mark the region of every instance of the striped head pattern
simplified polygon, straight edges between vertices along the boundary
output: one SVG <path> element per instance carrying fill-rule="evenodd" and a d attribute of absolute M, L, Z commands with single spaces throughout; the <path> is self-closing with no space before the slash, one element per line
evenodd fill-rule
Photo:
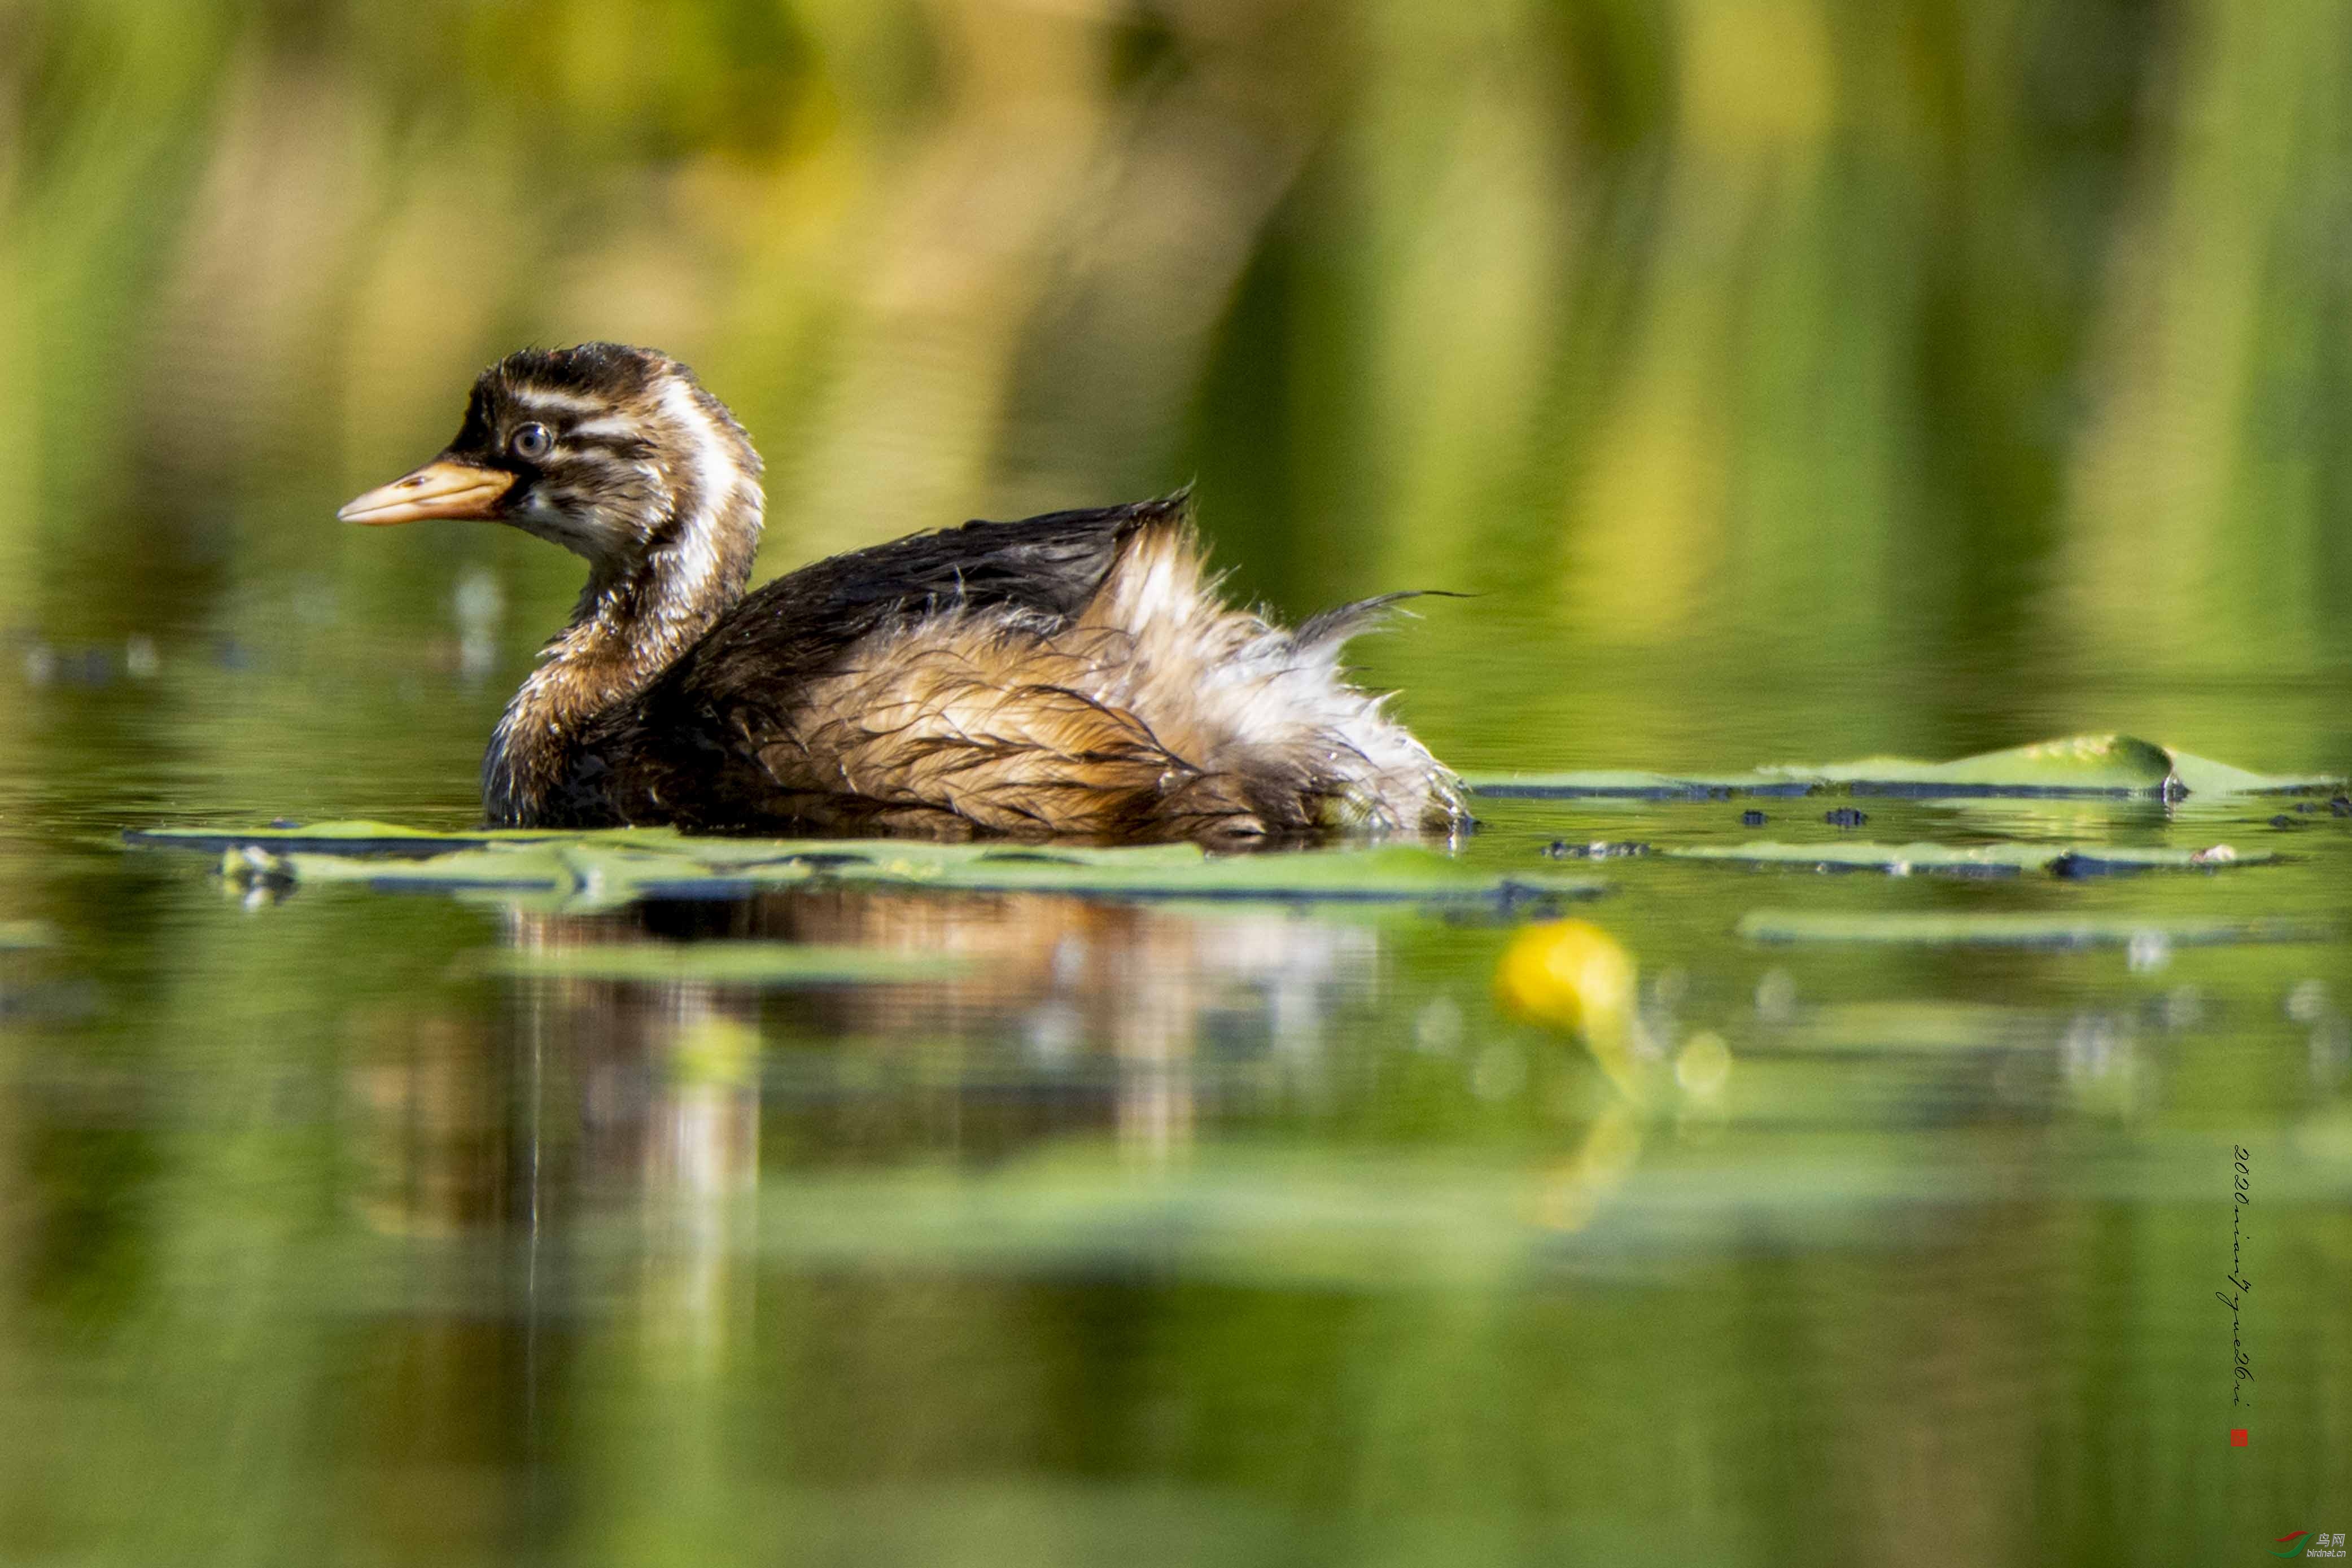
<path fill-rule="evenodd" d="M 761 462 L 741 427 L 684 364 L 655 350 L 602 342 L 559 350 L 518 351 L 488 368 L 476 382 L 460 431 L 438 457 L 404 477 L 353 499 L 338 515 L 346 521 L 387 525 L 429 518 L 478 518 L 505 522 L 569 549 L 591 561 L 600 576 L 619 575 L 656 552 L 740 559 L 746 570 L 761 523 Z"/>

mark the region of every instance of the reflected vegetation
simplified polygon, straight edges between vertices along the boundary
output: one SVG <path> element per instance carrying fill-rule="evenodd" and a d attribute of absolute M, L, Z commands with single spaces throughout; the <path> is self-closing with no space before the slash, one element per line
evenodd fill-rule
<path fill-rule="evenodd" d="M 1320 0 L 422 0 L 409 5 L 0 0 L 0 1558 L 30 1563 L 2014 1563 L 2220 1560 L 2352 1509 L 2352 821 L 2327 797 L 2161 788 L 2200 756 L 2291 782 L 2352 763 L 2350 8 L 2222 0 L 1562 0 L 1339 5 Z M 1391 588 L 1463 590 L 1353 652 L 1417 732 L 1465 772 L 1650 783 L 1490 794 L 1442 878 L 1478 896 L 1346 905 L 1005 883 L 952 892 L 807 876 L 642 901 L 548 850 L 530 888 L 408 889 L 123 849 L 123 829 L 353 821 L 469 829 L 482 740 L 578 586 L 572 563 L 504 530 L 340 529 L 334 503 L 446 440 L 455 389 L 521 342 L 655 342 L 693 363 L 760 442 L 772 503 L 761 574 L 921 527 L 1138 497 L 1192 479 L 1220 559 L 1286 616 Z M 1974 758 L 2044 735 L 2161 737 L 2081 758 L 2135 798 L 1822 799 L 1756 787 L 1789 758 Z M 1504 1011 L 1494 986 L 1534 910 L 1496 888 L 1603 883 L 1574 914 L 1626 961 L 1614 1034 L 1586 1008 Z M 2250 1147 L 2252 1408 L 2234 1410 L 2221 1276 L 2233 1146 Z M 1871 844 L 1990 861 L 2236 859 L 2141 875 L 1927 876 Z M 2097 934 L 2085 946 L 1953 941 L 1998 929 Z M 1760 941 L 1758 922 L 1919 942 Z"/>
<path fill-rule="evenodd" d="M 961 959 L 957 978 L 908 984 L 846 983 L 785 971 L 774 980 L 650 982 L 526 977 L 509 982 L 516 1026 L 500 1049 L 466 1051 L 436 1023 L 367 1075 L 371 1101 L 474 1107 L 505 1103 L 499 1085 L 559 1057 L 568 1079 L 551 1101 L 534 1089 L 531 1105 L 558 1117 L 557 1143 L 578 1145 L 582 1166 L 564 1174 L 566 1189 L 624 1196 L 682 1186 L 708 1194 L 752 1184 L 758 1162 L 763 1081 L 793 1146 L 848 1168 L 919 1157 L 983 1169 L 1060 1136 L 1101 1136 L 1146 1164 L 1183 1159 L 1192 1142 L 1197 1071 L 1222 1094 L 1261 1074 L 1270 1091 L 1324 1071 L 1334 1009 L 1379 1007 L 1379 946 L 1372 929 L 1278 914 L 1219 921 L 1044 894 L 940 898 L 838 891 L 774 895 L 740 903 L 660 904 L 594 918 L 513 913 L 503 921 L 502 941 L 534 955 L 650 944 L 779 942 Z M 516 1177 L 460 1137 L 448 1144 L 447 1175 L 426 1178 L 418 1225 L 498 1214 Z"/>
<path fill-rule="evenodd" d="M 1512 934 L 1490 923 L 1126 905 L 1060 897 L 810 890 L 579 916 L 509 912 L 462 934 L 513 952 L 765 942 L 965 959 L 964 972 L 894 983 L 582 979 L 444 964 L 437 986 L 350 1012 L 341 1057 L 345 1194 L 325 1375 L 334 1409 L 397 1408 L 400 1432 L 341 1453 L 337 1529 L 377 1549 L 461 1552 L 477 1541 L 732 1540 L 745 1509 L 844 1554 L 877 1548 L 1007 1562 L 1067 1532 L 1076 1553 L 1181 1526 L 1148 1561 L 1283 1560 L 1337 1531 L 1417 1537 L 1416 1560 L 1461 1561 L 1457 1531 L 1537 1531 L 1566 1551 L 1616 1538 L 1602 1522 L 1673 1508 L 1711 1466 L 1769 1491 L 1727 1506 L 1745 1521 L 1843 1507 L 1855 1481 L 1997 1557 L 2032 1555 L 2016 1505 L 2036 1468 L 1992 1456 L 2011 1426 L 2087 1435 L 2202 1401 L 2168 1366 L 2192 1330 L 2210 1202 L 2195 1159 L 2214 1126 L 2263 1126 L 2267 1203 L 2309 1235 L 2351 1195 L 2341 943 L 2215 961 L 2189 948 L 2135 960 L 1928 951 L 1895 968 L 1727 945 L 1698 873 L 1646 862 L 1624 871 L 1644 950 L 1620 1014 L 1562 1034 L 1494 1016 L 1477 983 Z M 2273 1348 L 2289 1375 L 2332 1379 L 2348 1348 L 2317 1273 L 2268 1280 L 2312 1342 Z M 282 925 L 381 908 L 387 896 L 321 889 L 268 910 Z M 490 1517 L 416 1509 L 456 1463 Z M 1762 1457 L 1776 1440 L 1840 1456 L 1844 1482 Z M 1608 1426 L 1664 1405 L 1675 1437 L 1625 1444 Z M 1489 824 L 1518 854 L 1558 819 L 1533 813 Z M 2100 1302 L 2136 1302 L 2152 1320 L 2116 1346 Z M 1945 902 L 1945 889 L 1885 883 L 1873 904 Z M 1677 803 L 1635 822 L 1660 838 L 1700 825 Z"/>
<path fill-rule="evenodd" d="M 121 1454 L 246 1520 L 258 1558 L 328 1539 L 337 1557 L 489 1561 L 524 1551 L 597 1560 L 679 1549 L 756 1559 L 745 1522 L 823 1561 L 895 1553 L 983 1563 L 1121 1552 L 1151 1562 L 1286 1561 L 1374 1536 L 1432 1563 L 1531 1539 L 1558 1552 L 1612 1550 L 1654 1515 L 1723 1531 L 1874 1528 L 1850 1513 L 1855 1486 L 1992 1561 L 2032 1556 L 2031 1493 L 2049 1474 L 2009 1440 L 2105 1441 L 2126 1472 L 2172 1462 L 2160 1427 L 2210 1413 L 2196 1365 L 2217 1202 L 2202 1155 L 2233 1137 L 2256 1141 L 2264 1214 L 2318 1256 L 2264 1268 L 2277 1333 L 2259 1371 L 2326 1389 L 2352 1360 L 2337 1302 L 2352 1174 L 2343 940 L 2246 947 L 1847 949 L 1744 942 L 1728 920 L 1763 904 L 1888 917 L 2345 918 L 2352 832 L 2327 816 L 2288 862 L 2219 877 L 1969 882 L 1727 870 L 1654 856 L 1604 862 L 1612 894 L 1556 929 L 1485 909 L 1219 904 L 823 885 L 582 914 L 327 883 L 259 901 L 185 855 L 111 857 L 80 873 L 205 961 L 160 977 L 145 953 L 94 943 L 71 905 L 52 943 L 9 955 L 11 994 L 77 972 L 103 988 L 94 1013 L 10 1019 L 0 1155 L 12 1163 L 0 1353 L 37 1420 L 0 1450 L 0 1519 L 12 1542 L 96 1541 L 184 1554 L 215 1516 L 81 1482 L 89 1453 Z M 1529 864 L 1550 836 L 1735 841 L 1739 801 L 1494 801 L 1469 862 Z M 1576 931 L 1564 999 L 1498 1012 L 1489 989 L 1520 944 Z M 2274 1444 L 2331 1464 L 2330 1405 L 2315 1398 L 2270 1417 Z M 2153 832 L 2129 800 L 2060 802 L 2073 836 Z M 741 954 L 741 968 L 621 971 L 602 954 Z M 1906 837 L 1952 819 L 1934 801 L 1874 805 Z M 239 1489 L 257 1473 L 283 1490 L 264 1517 Z"/>

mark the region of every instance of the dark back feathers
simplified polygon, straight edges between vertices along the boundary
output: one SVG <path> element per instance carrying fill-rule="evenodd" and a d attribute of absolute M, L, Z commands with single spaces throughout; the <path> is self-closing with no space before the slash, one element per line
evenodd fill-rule
<path fill-rule="evenodd" d="M 733 610 L 657 683 L 672 699 L 698 691 L 742 691 L 745 684 L 803 680 L 825 673 L 852 644 L 897 622 L 950 609 L 1024 611 L 1058 625 L 1076 616 L 1095 595 L 1126 540 L 1147 528 L 1185 526 L 1190 495 L 1182 491 L 1170 497 L 1113 507 L 1060 512 L 1013 522 L 973 521 L 828 559 L 761 587 Z"/>

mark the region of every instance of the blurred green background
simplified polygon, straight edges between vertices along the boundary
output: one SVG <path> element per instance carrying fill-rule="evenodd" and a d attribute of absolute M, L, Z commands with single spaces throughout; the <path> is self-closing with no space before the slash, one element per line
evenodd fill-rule
<path fill-rule="evenodd" d="M 633 340 L 685 358 L 750 427 L 771 478 L 762 574 L 918 528 L 1197 487 L 1202 523 L 1242 591 L 1291 614 L 1389 588 L 1455 589 L 1357 654 L 1443 758 L 1462 768 L 1725 769 L 1883 752 L 1936 756 L 2116 728 L 2263 770 L 2344 772 L 2352 752 L 2352 7 L 2333 0 L 1373 0 L 0 1 L 0 925 L 42 920 L 55 940 L 0 966 L 0 1562 L 1902 1563 L 2232 1561 L 2291 1529 L 2352 1527 L 2349 828 L 2320 810 L 2265 839 L 2274 808 L 1879 806 L 1874 835 L 2293 844 L 2287 861 L 2211 878 L 2000 885 L 1602 866 L 1660 1037 L 1727 1040 L 1730 1087 L 1632 1110 L 1581 1051 L 1495 1016 L 1496 925 L 876 896 L 589 920 L 308 891 L 280 905 L 120 846 L 127 825 L 357 817 L 467 824 L 488 727 L 579 589 L 579 562 L 507 529 L 345 529 L 334 507 L 438 449 L 480 367 L 521 344 Z M 1750 904 L 2293 916 L 2331 926 L 2332 943 L 2180 955 L 1769 952 L 1728 935 Z M 750 935 L 971 955 L 976 979 L 814 995 L 492 977 L 484 949 Z M 1551 839 L 1735 837 L 1738 808 L 1494 805 L 1470 856 L 1525 870 Z M 2228 1450 L 2228 1149 L 2258 1147 L 2260 1441 Z M 1828 831 L 1776 802 L 1774 834 Z"/>
<path fill-rule="evenodd" d="M 2114 700 L 2115 682 L 2306 685 L 2351 663 L 2352 15 L 2335 3 L 1729 0 L 1337 5 L 1278 0 L 797 2 L 0 5 L 0 405 L 16 473 L 0 493 L 0 623 L 61 643 L 233 635 L 253 644 L 331 620 L 335 646 L 287 653 L 308 665 L 373 636 L 411 650 L 448 632 L 448 594 L 462 567 L 487 565 L 506 591 L 502 674 L 562 619 L 576 563 L 486 529 L 384 537 L 337 529 L 331 506 L 438 447 L 478 369 L 515 346 L 604 337 L 657 344 L 693 362 L 760 442 L 772 490 L 762 573 L 925 526 L 1130 497 L 1197 478 L 1205 524 L 1242 589 L 1291 612 L 1398 585 L 1476 591 L 1367 653 L 1443 753 L 1462 765 L 1742 761 L 1758 747 L 1827 756 L 1858 714 L 1874 743 L 1949 750 L 2156 716 Z M 2285 768 L 2344 755 L 2339 703 L 2311 707 L 2318 756 L 2248 756 L 2252 732 L 2169 736 L 2204 752 Z M 456 715 L 425 770 L 444 777 L 486 725 L 493 702 Z"/>

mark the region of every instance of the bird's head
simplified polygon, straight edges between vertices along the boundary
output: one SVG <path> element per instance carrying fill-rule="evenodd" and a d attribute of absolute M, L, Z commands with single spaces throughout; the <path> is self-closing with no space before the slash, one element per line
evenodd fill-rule
<path fill-rule="evenodd" d="M 431 518 L 486 519 L 508 523 L 572 549 L 604 570 L 616 569 L 695 532 L 723 525 L 756 537 L 761 518 L 760 461 L 740 426 L 685 365 L 652 350 L 591 342 L 569 350 L 518 351 L 485 371 L 476 382 L 461 430 L 440 455 L 403 477 L 356 497 L 337 514 L 344 521 L 382 526 Z"/>

